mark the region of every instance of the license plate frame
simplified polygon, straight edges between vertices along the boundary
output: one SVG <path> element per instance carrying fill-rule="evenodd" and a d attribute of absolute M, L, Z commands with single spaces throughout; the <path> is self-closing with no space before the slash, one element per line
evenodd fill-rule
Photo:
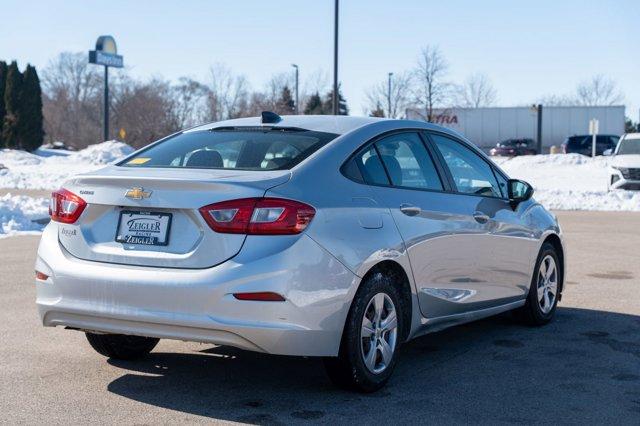
<path fill-rule="evenodd" d="M 168 246 L 169 240 L 173 213 L 148 211 L 128 210 L 122 210 L 119 215 L 118 224 L 116 230 L 115 241 L 124 244 L 146 246 L 157 247 Z M 132 225 L 127 225 L 123 221 L 128 214 L 130 221 L 134 220 L 145 224 L 145 226 L 150 226 L 150 229 L 131 229 Z M 162 224 L 166 219 L 166 230 L 162 234 Z M 156 231 L 153 219 L 159 224 Z M 123 227 L 129 226 L 129 229 L 124 232 Z M 164 233 L 164 239 L 159 239 Z M 152 235 L 160 233 L 160 235 Z"/>

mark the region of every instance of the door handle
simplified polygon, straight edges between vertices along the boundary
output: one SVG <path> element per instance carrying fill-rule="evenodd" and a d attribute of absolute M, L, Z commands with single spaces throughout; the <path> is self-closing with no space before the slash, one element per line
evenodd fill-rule
<path fill-rule="evenodd" d="M 483 224 L 488 222 L 490 218 L 489 217 L 489 216 L 483 213 L 476 211 L 473 215 L 474 219 L 479 223 Z"/>
<path fill-rule="evenodd" d="M 401 204 L 400 207 L 401 212 L 408 216 L 414 216 L 419 215 L 422 211 L 420 207 L 414 206 L 410 204 Z"/>

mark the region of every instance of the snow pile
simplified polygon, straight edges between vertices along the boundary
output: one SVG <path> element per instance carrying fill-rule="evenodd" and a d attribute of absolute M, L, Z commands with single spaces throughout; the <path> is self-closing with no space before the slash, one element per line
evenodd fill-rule
<path fill-rule="evenodd" d="M 0 238 L 18 234 L 32 234 L 41 232 L 48 219 L 48 208 L 49 200 L 46 198 L 34 198 L 26 196 L 16 196 L 9 194 L 0 197 Z"/>
<path fill-rule="evenodd" d="M 610 177 L 608 168 L 611 158 L 601 156 L 594 158 L 588 157 L 578 154 L 551 154 L 548 155 L 524 156 L 512 158 L 497 157 L 493 160 L 501 166 L 510 177 L 524 180 L 532 184 L 535 189 L 534 198 L 549 209 L 566 210 L 632 211 L 640 211 L 640 192 L 620 190 L 607 191 L 607 183 Z"/>
<path fill-rule="evenodd" d="M 86 163 L 94 165 L 104 165 L 113 162 L 130 154 L 135 150 L 132 147 L 122 142 L 112 140 L 98 144 L 92 145 L 80 151 L 71 154 L 66 157 L 64 161 L 79 163 Z"/>
<path fill-rule="evenodd" d="M 39 164 L 43 161 L 42 157 L 24 151 L 8 149 L 0 149 L 0 164 L 3 164 L 7 167 L 27 165 L 35 165 Z"/>
<path fill-rule="evenodd" d="M 543 189 L 534 191 L 534 199 L 549 209 L 556 210 L 576 210 L 599 211 L 636 211 L 640 212 L 640 191 L 631 191 L 617 190 L 608 192 L 606 191 L 584 191 Z"/>
<path fill-rule="evenodd" d="M 103 143 L 92 145 L 83 150 L 64 156 L 53 156 L 43 157 L 22 151 L 12 150 L 0 150 L 0 164 L 4 164 L 8 169 L 0 170 L 0 188 L 33 189 L 57 189 L 66 180 L 78 174 L 96 170 L 129 154 L 134 151 L 132 147 L 124 143 L 116 141 L 108 141 Z"/>

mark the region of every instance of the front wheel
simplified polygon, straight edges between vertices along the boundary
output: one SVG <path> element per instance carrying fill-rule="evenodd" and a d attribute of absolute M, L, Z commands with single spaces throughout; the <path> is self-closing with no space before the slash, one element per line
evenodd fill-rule
<path fill-rule="evenodd" d="M 338 358 L 325 358 L 324 362 L 329 378 L 338 386 L 363 392 L 373 392 L 384 386 L 391 376 L 397 360 L 401 341 L 403 322 L 402 308 L 398 291 L 390 277 L 378 272 L 373 275 L 362 284 L 355 297 L 345 325 Z"/>
<path fill-rule="evenodd" d="M 140 358 L 150 353 L 160 340 L 155 338 L 115 334 L 98 334 L 87 332 L 86 337 L 93 349 L 104 356 L 115 359 L 130 360 Z"/>
<path fill-rule="evenodd" d="M 558 256 L 554 247 L 548 243 L 544 243 L 538 256 L 534 275 L 532 279 L 528 296 L 525 305 L 517 310 L 518 315 L 531 325 L 545 325 L 553 319 L 557 305 L 562 283 L 562 276 Z"/>

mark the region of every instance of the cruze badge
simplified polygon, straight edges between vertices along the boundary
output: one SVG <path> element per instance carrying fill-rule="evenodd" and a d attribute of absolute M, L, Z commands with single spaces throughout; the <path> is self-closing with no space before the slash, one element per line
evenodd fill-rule
<path fill-rule="evenodd" d="M 149 198 L 152 192 L 153 191 L 145 191 L 144 188 L 140 187 L 135 187 L 130 189 L 125 193 L 125 197 L 136 200 L 140 200 L 144 198 Z"/>

